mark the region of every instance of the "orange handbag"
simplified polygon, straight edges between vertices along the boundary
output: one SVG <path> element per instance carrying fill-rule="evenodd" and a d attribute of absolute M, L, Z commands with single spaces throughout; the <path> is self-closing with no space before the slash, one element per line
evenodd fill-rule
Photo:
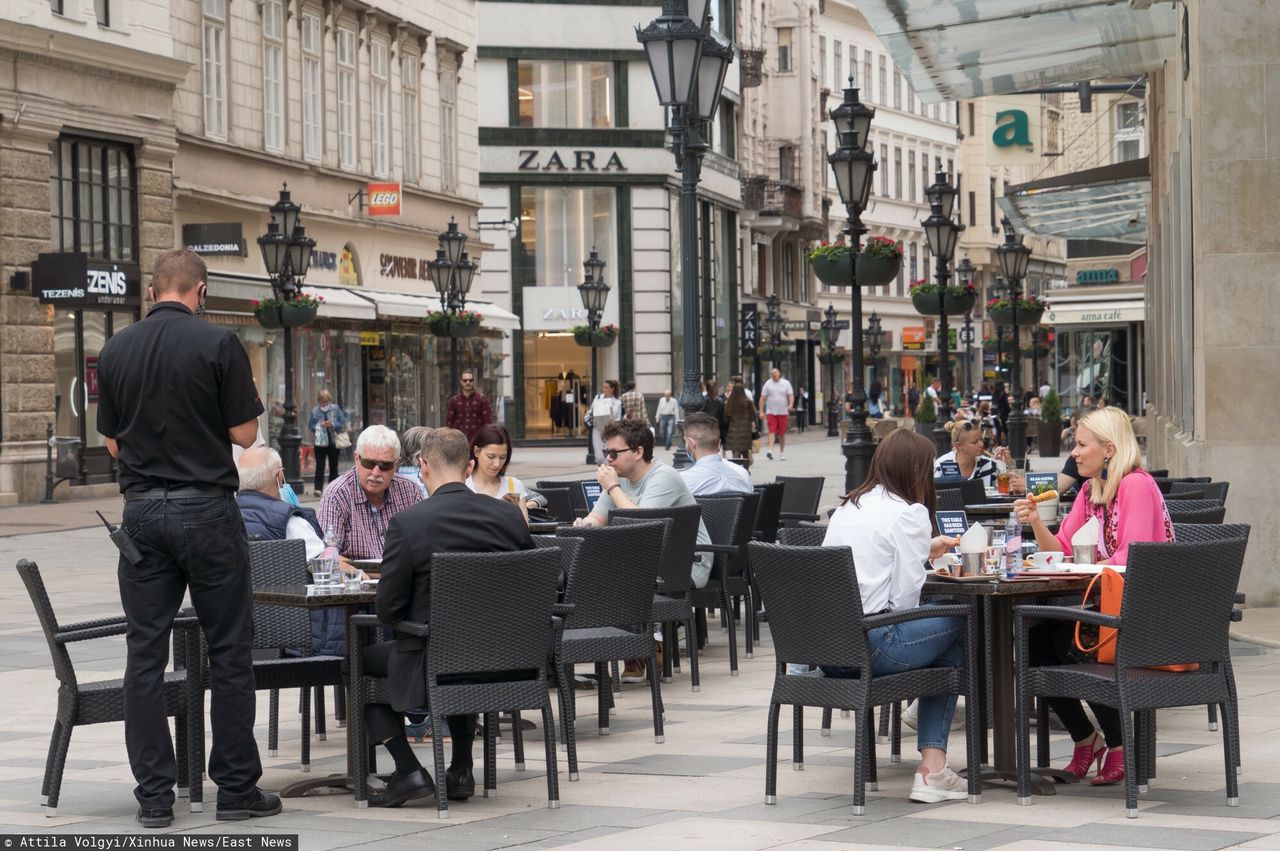
<path fill-rule="evenodd" d="M 1106 615 L 1120 616 L 1124 586 L 1124 576 L 1109 567 L 1104 567 L 1100 574 L 1096 575 L 1084 592 L 1081 608 L 1085 608 L 1095 585 L 1101 582 L 1099 612 Z M 1117 630 L 1109 627 L 1099 627 L 1099 640 L 1091 649 L 1082 645 L 1080 636 L 1081 622 L 1077 621 L 1075 628 L 1075 647 L 1083 653 L 1096 653 L 1098 663 L 1115 664 Z M 1198 662 L 1163 666 L 1153 666 L 1155 670 L 1178 672 L 1194 671 L 1198 669 Z"/>

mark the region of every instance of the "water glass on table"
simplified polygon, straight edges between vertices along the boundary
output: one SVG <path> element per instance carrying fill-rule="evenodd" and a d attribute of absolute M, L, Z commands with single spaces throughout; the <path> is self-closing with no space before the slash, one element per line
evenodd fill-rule
<path fill-rule="evenodd" d="M 990 575 L 1003 574 L 1005 563 L 1005 557 L 1006 533 L 1004 529 L 992 529 L 991 534 L 991 544 L 988 548 L 985 565 L 985 572 Z"/>

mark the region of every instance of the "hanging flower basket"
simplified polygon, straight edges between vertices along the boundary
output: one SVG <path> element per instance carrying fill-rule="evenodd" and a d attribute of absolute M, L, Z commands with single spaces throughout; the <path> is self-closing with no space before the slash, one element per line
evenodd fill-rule
<path fill-rule="evenodd" d="M 429 329 L 434 336 L 463 338 L 475 336 L 479 332 L 483 318 L 481 314 L 471 311 L 462 310 L 455 315 L 442 312 L 432 312 L 427 315 L 427 322 Z"/>
<path fill-rule="evenodd" d="M 824 352 L 820 352 L 818 356 L 819 362 L 826 365 L 835 365 L 843 363 L 847 355 L 845 351 L 838 351 L 828 353 Z"/>
<path fill-rule="evenodd" d="M 783 361 L 790 357 L 794 354 L 794 350 L 780 347 L 775 348 L 766 346 L 757 350 L 757 355 L 761 360 L 770 361 Z"/>
<path fill-rule="evenodd" d="M 1016 322 L 1017 326 L 1031 326 L 1038 325 L 1048 305 L 1046 301 L 1034 296 L 1018 298 Z M 986 311 L 989 319 L 997 325 L 1008 326 L 1014 325 L 1013 304 L 1012 300 L 992 298 L 986 303 Z"/>
<path fill-rule="evenodd" d="M 872 237 L 864 244 L 862 252 L 857 254 L 856 281 L 858 286 L 882 286 L 896 279 L 902 264 L 903 255 L 901 243 L 882 237 Z M 832 244 L 824 241 L 811 248 L 806 254 L 818 279 L 829 286 L 851 286 L 854 281 L 854 254 L 850 246 L 842 242 Z"/>
<path fill-rule="evenodd" d="M 913 306 L 923 316 L 940 316 L 945 308 L 946 315 L 962 315 L 970 312 L 976 303 L 977 294 L 972 285 L 965 287 L 940 287 L 922 280 L 915 283 L 910 290 Z"/>
<path fill-rule="evenodd" d="M 611 324 L 594 329 L 586 325 L 574 326 L 572 330 L 575 342 L 580 346 L 601 348 L 613 346 L 619 336 L 619 328 L 615 325 Z"/>
<path fill-rule="evenodd" d="M 279 299 L 270 299 L 251 302 L 255 317 L 261 326 L 268 329 L 275 329 L 304 327 L 312 323 L 316 318 L 319 306 L 323 301 L 323 297 L 300 294 L 291 300 Z"/>

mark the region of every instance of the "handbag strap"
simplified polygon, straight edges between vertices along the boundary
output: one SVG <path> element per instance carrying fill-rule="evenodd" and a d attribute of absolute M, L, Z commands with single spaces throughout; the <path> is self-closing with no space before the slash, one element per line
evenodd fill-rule
<path fill-rule="evenodd" d="M 1077 649 L 1084 653 L 1095 653 L 1104 646 L 1115 640 L 1117 633 L 1113 631 L 1110 635 L 1102 639 L 1093 647 L 1087 648 L 1082 645 L 1080 632 L 1082 624 L 1077 619 L 1074 632 L 1074 642 Z M 1086 609 L 1089 597 L 1095 586 L 1104 574 L 1100 571 L 1090 582 L 1085 590 L 1080 607 L 1082 611 Z"/>

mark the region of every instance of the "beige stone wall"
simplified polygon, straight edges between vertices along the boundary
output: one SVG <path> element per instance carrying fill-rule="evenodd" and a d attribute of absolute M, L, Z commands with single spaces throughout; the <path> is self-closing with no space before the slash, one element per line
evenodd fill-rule
<path fill-rule="evenodd" d="M 1280 332 L 1274 319 L 1280 304 L 1274 278 L 1280 254 L 1275 198 L 1280 197 L 1280 136 L 1271 104 L 1280 98 L 1280 44 L 1273 37 L 1280 25 L 1280 5 L 1263 0 L 1188 0 L 1190 64 L 1186 81 L 1176 60 L 1154 78 L 1148 107 L 1153 177 L 1148 341 L 1152 464 L 1185 475 L 1207 475 L 1231 482 L 1227 521 L 1251 523 L 1252 530 L 1242 586 L 1252 606 L 1280 604 L 1280 576 L 1274 568 L 1280 552 L 1280 521 L 1274 511 L 1274 481 L 1268 469 L 1280 450 L 1280 437 L 1266 401 L 1280 389 Z"/>

